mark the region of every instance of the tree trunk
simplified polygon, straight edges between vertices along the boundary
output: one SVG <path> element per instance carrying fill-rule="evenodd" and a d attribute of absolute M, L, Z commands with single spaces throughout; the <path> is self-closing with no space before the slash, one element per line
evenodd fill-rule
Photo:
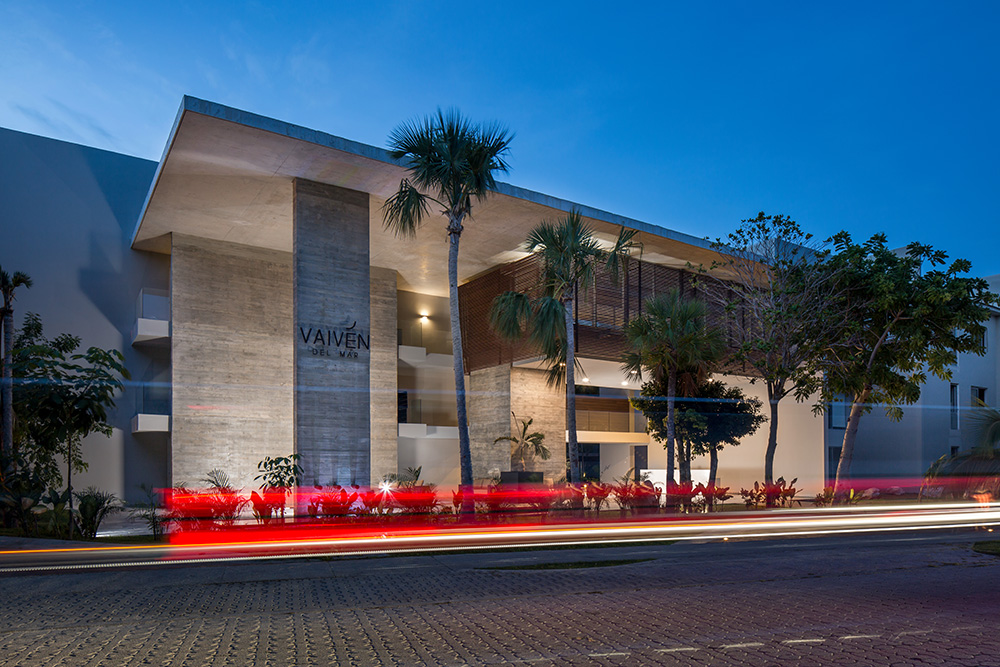
<path fill-rule="evenodd" d="M 73 529 L 74 525 L 73 516 L 73 505 L 72 480 L 72 441 L 67 441 L 67 460 L 68 464 L 67 473 L 68 503 L 68 516 L 69 526 L 68 531 L 70 540 L 73 540 Z"/>
<path fill-rule="evenodd" d="M 677 443 L 679 477 L 681 483 L 687 483 L 691 482 L 691 475 L 690 444 L 682 440 Z"/>
<path fill-rule="evenodd" d="M 5 308 L 3 312 L 2 324 L 3 328 L 3 355 L 2 388 L 0 392 L 0 403 L 2 403 L 2 415 L 0 415 L 0 435 L 2 446 L 0 450 L 4 462 L 10 461 L 13 455 L 13 414 L 12 391 L 12 359 L 13 337 L 13 309 Z"/>
<path fill-rule="evenodd" d="M 577 436 L 576 406 L 575 397 L 575 338 L 573 310 L 574 299 L 564 299 L 564 314 L 566 329 L 566 371 L 565 375 L 566 385 L 566 416 L 568 451 L 570 470 L 570 483 L 577 484 L 582 482 L 582 474 Z"/>
<path fill-rule="evenodd" d="M 709 451 L 710 457 L 709 485 L 713 488 L 716 484 L 718 465 L 718 447 L 711 447 Z"/>
<path fill-rule="evenodd" d="M 764 480 L 765 484 L 773 484 L 774 476 L 774 460 L 777 444 L 778 420 L 778 408 L 780 397 L 780 387 L 773 386 L 769 382 L 768 387 L 768 398 L 770 413 L 768 442 L 766 450 L 765 459 Z"/>
<path fill-rule="evenodd" d="M 706 504 L 710 512 L 714 510 L 714 492 L 716 484 L 718 465 L 718 448 L 714 446 L 709 448 L 710 461 L 710 465 L 708 485 L 709 489 L 713 492 L 707 499 Z"/>
<path fill-rule="evenodd" d="M 666 423 L 667 437 L 666 443 L 667 457 L 666 482 L 668 488 L 674 484 L 675 425 L 674 418 L 674 406 L 676 391 L 677 375 L 674 369 L 668 370 L 667 393 L 667 425 Z"/>
<path fill-rule="evenodd" d="M 850 470 L 859 423 L 872 390 L 872 385 L 866 384 L 860 395 L 856 396 L 853 403 L 845 432 L 834 485 L 835 493 L 839 493 L 843 482 L 849 478 Z"/>
<path fill-rule="evenodd" d="M 469 516 L 474 515 L 475 509 L 470 439 L 467 419 L 463 348 L 462 343 L 458 294 L 458 259 L 460 235 L 462 230 L 461 221 L 452 219 L 449 223 L 449 250 L 448 263 L 450 320 L 453 350 L 453 363 L 455 382 L 460 458 L 460 476 L 462 500 L 461 512 Z"/>

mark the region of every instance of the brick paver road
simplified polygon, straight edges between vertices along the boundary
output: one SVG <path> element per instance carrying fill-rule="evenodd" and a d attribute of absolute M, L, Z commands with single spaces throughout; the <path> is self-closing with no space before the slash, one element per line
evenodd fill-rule
<path fill-rule="evenodd" d="M 865 538 L 673 545 L 648 547 L 372 559 L 296 561 L 0 577 L 0 665 L 426 665 L 702 664 L 733 665 L 1000 665 L 1000 558 L 973 554 L 968 547 L 971 538 Z M 601 568 L 549 570 L 501 570 L 484 568 L 529 563 L 650 557 L 647 562 Z"/>

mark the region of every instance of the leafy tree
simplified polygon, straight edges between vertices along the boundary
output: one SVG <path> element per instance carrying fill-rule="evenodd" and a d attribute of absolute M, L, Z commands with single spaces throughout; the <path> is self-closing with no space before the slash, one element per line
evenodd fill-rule
<path fill-rule="evenodd" d="M 767 419 L 761 412 L 762 402 L 757 398 L 747 396 L 739 387 L 729 386 L 720 381 L 711 380 L 701 384 L 691 396 L 678 399 L 677 411 L 683 415 L 678 421 L 681 438 L 689 443 L 691 450 L 688 455 L 689 463 L 692 455 L 710 455 L 709 485 L 715 486 L 718 468 L 718 453 L 725 445 L 736 446 L 746 437 L 755 433 Z"/>
<path fill-rule="evenodd" d="M 491 305 L 490 321 L 495 331 L 506 340 L 518 340 L 526 336 L 531 343 L 540 349 L 549 366 L 548 379 L 550 386 L 565 382 L 570 483 L 580 483 L 582 479 L 576 423 L 575 372 L 574 303 L 576 293 L 592 284 L 598 271 L 603 267 L 617 281 L 619 268 L 632 247 L 635 230 L 621 229 L 614 247 L 609 251 L 604 251 L 578 211 L 574 210 L 555 223 L 543 222 L 531 231 L 526 242 L 527 250 L 538 254 L 541 264 L 540 290 L 537 296 L 511 291 L 499 295 Z"/>
<path fill-rule="evenodd" d="M 474 125 L 455 110 L 439 112 L 435 116 L 401 124 L 389 135 L 390 155 L 396 160 L 404 160 L 411 176 L 401 181 L 398 191 L 387 200 L 383 208 L 384 225 L 398 235 L 412 238 L 429 213 L 430 204 L 436 204 L 447 220 L 449 296 L 459 439 L 461 484 L 464 488 L 462 512 L 470 514 L 474 512 L 472 488 L 473 475 L 466 407 L 464 368 L 458 297 L 458 261 L 459 243 L 464 221 L 471 216 L 473 200 L 481 202 L 496 188 L 495 174 L 508 172 L 506 158 L 513 135 L 500 124 Z"/>
<path fill-rule="evenodd" d="M 63 480 L 59 459 L 64 456 L 64 443 L 57 438 L 58 434 L 48 426 L 44 414 L 32 409 L 47 397 L 49 388 L 43 381 L 28 383 L 19 383 L 14 394 L 14 406 L 18 417 L 14 434 L 14 447 L 17 459 L 37 473 L 47 488 L 62 486 Z M 51 339 L 44 337 L 42 321 L 36 313 L 28 312 L 25 316 L 21 328 L 15 332 L 13 359 L 14 373 L 20 377 L 41 372 L 46 360 L 60 356 L 65 359 L 73 354 L 79 346 L 80 338 L 67 334 L 61 334 Z M 73 472 L 82 472 L 86 470 L 86 466 L 80 458 Z"/>
<path fill-rule="evenodd" d="M 14 346 L 14 303 L 16 290 L 21 287 L 28 288 L 32 287 L 32 280 L 28 275 L 22 272 L 9 273 L 0 268 L 0 294 L 3 302 L 0 311 L 0 319 L 2 319 L 3 339 L 2 388 L 0 392 L 0 402 L 2 409 L 0 416 L 0 454 L 5 461 L 15 456 L 13 430 L 14 417 L 13 398 L 13 377 L 12 358 Z"/>
<path fill-rule="evenodd" d="M 120 351 L 90 347 L 84 352 L 77 352 L 81 339 L 63 334 L 53 342 L 44 341 L 19 350 L 18 368 L 21 379 L 18 390 L 23 393 L 20 402 L 31 442 L 60 451 L 65 455 L 67 468 L 67 503 L 70 517 L 73 513 L 72 473 L 86 470 L 87 465 L 82 456 L 82 439 L 94 432 L 111 436 L 112 426 L 108 420 L 108 411 L 115 406 L 114 396 L 123 388 L 123 380 L 130 378 Z M 69 521 L 69 532 L 72 539 L 74 521 Z"/>
<path fill-rule="evenodd" d="M 691 392 L 707 377 L 713 364 L 720 360 L 724 352 L 724 341 L 720 331 L 707 323 L 708 307 L 700 300 L 683 298 L 677 289 L 649 298 L 641 314 L 627 323 L 624 330 L 627 346 L 623 357 L 622 370 L 641 379 L 644 372 L 650 381 L 649 386 L 665 397 L 666 413 L 663 419 L 662 437 L 667 451 L 667 483 L 673 483 L 676 432 L 675 399 L 678 394 L 678 380 L 682 382 L 682 389 Z"/>
<path fill-rule="evenodd" d="M 511 459 L 517 461 L 518 470 L 524 473 L 527 469 L 527 460 L 537 457 L 547 461 L 552 456 L 549 450 L 544 444 L 545 433 L 537 432 L 528 433 L 533 421 L 532 417 L 526 420 L 518 420 L 512 411 L 512 417 L 521 424 L 520 431 L 516 436 L 502 436 L 495 439 L 494 444 L 505 441 L 514 445 Z"/>
<path fill-rule="evenodd" d="M 957 259 L 945 268 L 947 254 L 922 243 L 910 243 L 902 255 L 888 249 L 885 236 L 878 233 L 862 244 L 854 243 L 848 233 L 842 232 L 834 237 L 836 253 L 829 261 L 841 286 L 836 305 L 842 325 L 837 336 L 825 341 L 820 354 L 808 369 L 824 374 L 824 386 L 817 410 L 845 395 L 852 402 L 835 481 L 837 490 L 849 475 L 860 419 L 877 404 L 883 405 L 887 416 L 895 421 L 903 418 L 902 406 L 917 401 L 928 372 L 944 380 L 950 379 L 958 353 L 984 354 L 984 323 L 991 316 L 988 307 L 999 299 L 984 279 L 966 276 L 972 267 L 968 260 Z"/>
<path fill-rule="evenodd" d="M 765 485 L 773 483 L 778 427 L 778 405 L 789 394 L 801 401 L 815 393 L 819 385 L 818 378 L 807 369 L 816 352 L 816 344 L 828 337 L 839 321 L 829 316 L 829 303 L 835 297 L 833 274 L 824 263 L 828 253 L 793 220 L 783 215 L 767 215 L 761 211 L 755 218 L 743 220 L 739 228 L 724 239 L 717 239 L 713 247 L 724 258 L 702 274 L 698 284 L 705 299 L 729 313 L 727 324 L 735 340 L 732 361 L 752 369 L 753 381 L 758 379 L 766 385 L 769 408 L 769 433 L 764 466 Z"/>

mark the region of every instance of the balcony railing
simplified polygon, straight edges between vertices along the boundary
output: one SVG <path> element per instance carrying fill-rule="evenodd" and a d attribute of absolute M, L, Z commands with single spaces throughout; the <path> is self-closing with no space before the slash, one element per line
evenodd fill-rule
<path fill-rule="evenodd" d="M 132 344 L 165 344 L 170 339 L 170 304 L 169 293 L 165 290 L 160 290 L 145 288 L 138 294 L 136 305 L 136 321 L 132 334 Z"/>

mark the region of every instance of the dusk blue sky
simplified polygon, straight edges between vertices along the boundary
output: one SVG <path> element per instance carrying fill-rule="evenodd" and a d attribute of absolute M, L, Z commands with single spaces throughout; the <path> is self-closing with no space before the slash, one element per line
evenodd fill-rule
<path fill-rule="evenodd" d="M 759 210 L 790 215 L 820 238 L 845 228 L 859 238 L 884 230 L 895 247 L 916 239 L 972 261 L 976 274 L 1000 274 L 1000 216 L 995 202 L 999 184 L 1000 2 L 815 2 L 658 3 L 636 8 L 627 3 L 502 3 L 369 2 L 273 3 L 169 2 L 158 7 L 143 2 L 0 3 L 0 126 L 158 160 L 184 93 L 383 147 L 391 129 L 402 120 L 454 105 L 473 119 L 501 119 L 517 134 L 511 153 L 510 183 L 699 236 L 719 237 Z"/>

